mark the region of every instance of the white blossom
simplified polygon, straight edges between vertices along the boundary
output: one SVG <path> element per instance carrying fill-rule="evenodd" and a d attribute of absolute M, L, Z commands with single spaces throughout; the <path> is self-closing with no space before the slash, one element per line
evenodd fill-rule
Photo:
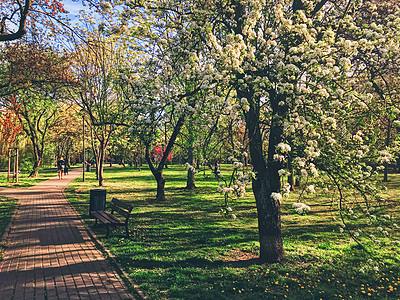
<path fill-rule="evenodd" d="M 282 195 L 280 193 L 272 192 L 270 196 L 276 201 L 278 202 L 282 200 Z"/>
<path fill-rule="evenodd" d="M 277 149 L 283 152 L 290 152 L 291 150 L 291 149 L 290 145 L 289 145 L 285 143 L 282 142 L 277 145 Z"/>
<path fill-rule="evenodd" d="M 280 177 L 284 175 L 286 172 L 286 170 L 285 169 L 282 169 L 278 170 L 278 173 Z"/>
<path fill-rule="evenodd" d="M 106 1 L 102 1 L 101 3 L 100 1 L 100 8 L 105 12 L 109 12 L 112 8 L 112 4 L 110 2 Z"/>

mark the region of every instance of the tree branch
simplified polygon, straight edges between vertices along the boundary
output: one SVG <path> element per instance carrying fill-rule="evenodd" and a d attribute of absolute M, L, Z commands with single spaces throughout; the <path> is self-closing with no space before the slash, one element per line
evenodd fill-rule
<path fill-rule="evenodd" d="M 5 19 L 3 18 L 1 25 L 1 27 L 0 42 L 4 41 L 8 41 L 15 40 L 20 38 L 24 35 L 26 34 L 26 24 L 27 18 L 31 8 L 32 0 L 25 0 L 25 5 L 24 7 L 20 1 L 18 1 L 18 4 L 20 8 L 20 12 L 21 16 L 20 18 L 18 31 L 15 32 L 10 34 L 4 34 L 5 32 Z"/>

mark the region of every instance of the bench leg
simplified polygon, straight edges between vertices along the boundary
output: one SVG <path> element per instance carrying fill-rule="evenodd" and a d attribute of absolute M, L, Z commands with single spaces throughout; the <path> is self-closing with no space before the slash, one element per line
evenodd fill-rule
<path fill-rule="evenodd" d="M 110 228 L 109 227 L 111 226 L 107 225 L 106 226 L 107 230 L 107 234 L 106 237 L 109 237 L 110 232 Z"/>
<path fill-rule="evenodd" d="M 129 235 L 128 224 L 125 225 L 126 236 L 129 237 Z"/>

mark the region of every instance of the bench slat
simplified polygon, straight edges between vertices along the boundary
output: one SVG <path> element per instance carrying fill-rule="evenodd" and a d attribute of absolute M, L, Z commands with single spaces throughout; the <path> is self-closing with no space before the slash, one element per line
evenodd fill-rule
<path fill-rule="evenodd" d="M 128 222 L 130 217 L 133 206 L 127 203 L 125 203 L 115 198 L 113 198 L 109 205 L 112 212 L 106 211 L 91 211 L 90 214 L 97 220 L 106 225 L 107 229 L 107 237 L 109 234 L 110 226 L 126 226 L 126 235 L 129 236 L 128 226 Z M 120 220 L 118 217 L 113 214 L 113 212 L 117 212 L 121 216 L 126 217 L 125 221 Z"/>
<path fill-rule="evenodd" d="M 109 223 L 112 223 L 110 224 L 114 223 L 113 218 L 111 216 L 113 215 L 108 212 L 104 211 L 100 211 L 99 213 L 101 217 Z"/>
<path fill-rule="evenodd" d="M 126 218 L 129 218 L 130 214 L 131 213 L 119 207 L 112 203 L 110 205 L 111 210 L 114 211 L 115 211 L 122 216 Z"/>
<path fill-rule="evenodd" d="M 111 222 L 111 223 L 119 225 L 117 224 L 120 224 L 124 225 L 126 223 L 124 222 L 114 215 L 110 213 L 106 212 L 104 213 L 107 213 L 107 216 Z"/>
<path fill-rule="evenodd" d="M 113 202 L 116 206 L 121 207 L 130 212 L 132 211 L 133 207 L 133 206 L 129 204 L 119 200 L 115 198 L 113 198 L 111 202 L 112 204 Z"/>
<path fill-rule="evenodd" d="M 124 225 L 126 223 L 124 222 L 114 215 L 108 212 L 104 211 L 99 211 L 91 214 L 98 218 L 101 222 L 107 224 L 111 224 L 120 225 L 120 224 Z"/>
<path fill-rule="evenodd" d="M 109 219 L 106 217 L 105 217 L 103 212 L 97 211 L 93 211 L 95 212 L 91 212 L 92 216 L 93 216 L 101 222 L 105 224 L 109 224 L 111 223 Z"/>

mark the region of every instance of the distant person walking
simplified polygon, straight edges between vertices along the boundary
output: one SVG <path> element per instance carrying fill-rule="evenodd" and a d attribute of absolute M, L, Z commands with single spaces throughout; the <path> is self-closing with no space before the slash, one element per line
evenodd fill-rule
<path fill-rule="evenodd" d="M 59 157 L 57 161 L 57 167 L 58 175 L 59 179 L 62 179 L 65 166 L 65 162 L 62 157 Z"/>

